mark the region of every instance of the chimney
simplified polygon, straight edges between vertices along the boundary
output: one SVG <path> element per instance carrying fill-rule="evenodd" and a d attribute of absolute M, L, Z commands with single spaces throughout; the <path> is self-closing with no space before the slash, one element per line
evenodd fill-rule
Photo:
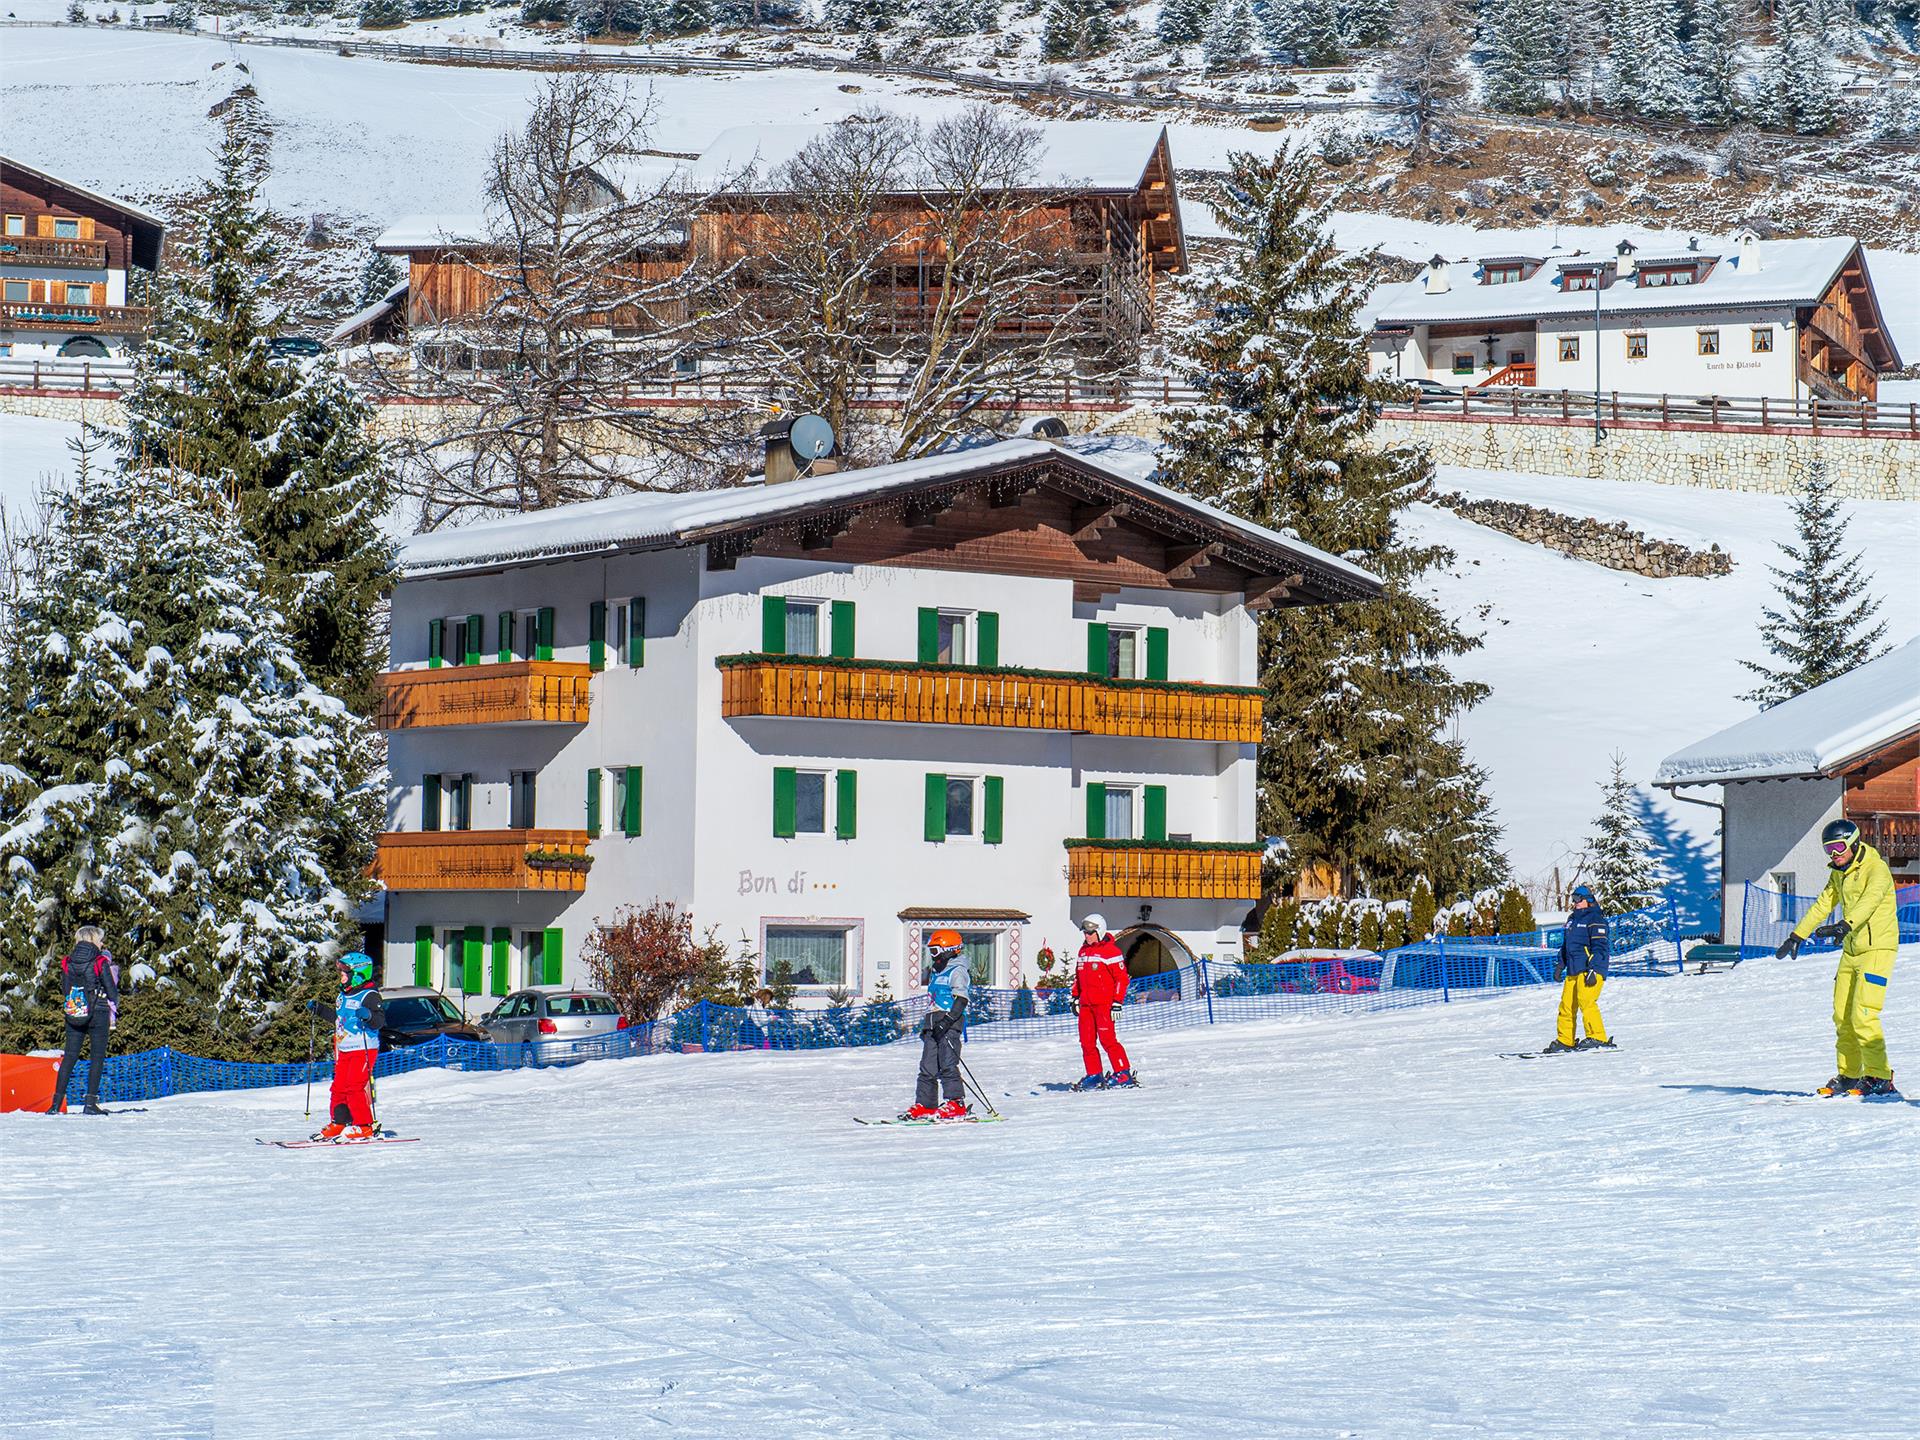
<path fill-rule="evenodd" d="M 1448 261 L 1442 256 L 1437 254 L 1430 259 L 1425 280 L 1425 293 L 1433 295 L 1450 293 L 1450 280 L 1448 270 Z"/>
<path fill-rule="evenodd" d="M 1634 257 L 1638 249 L 1630 240 L 1622 239 L 1616 247 L 1617 261 L 1616 273 L 1621 280 L 1632 278 L 1636 272 L 1636 263 Z"/>
<path fill-rule="evenodd" d="M 1736 263 L 1739 271 L 1742 275 L 1758 274 L 1762 267 L 1759 236 L 1752 229 L 1743 229 L 1734 237 L 1737 249 Z"/>

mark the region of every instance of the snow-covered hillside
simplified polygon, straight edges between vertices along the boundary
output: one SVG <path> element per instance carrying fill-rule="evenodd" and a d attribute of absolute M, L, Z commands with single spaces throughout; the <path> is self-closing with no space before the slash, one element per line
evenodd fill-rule
<path fill-rule="evenodd" d="M 913 1047 L 791 1055 L 675 1056 L 506 1075 L 419 1074 L 382 1082 L 382 1114 L 421 1144 L 282 1153 L 251 1142 L 305 1130 L 299 1089 L 171 1099 L 107 1120 L 0 1115 L 0 1343 L 7 1353 L 6 1424 L 24 1435 L 328 1436 L 687 1435 L 709 1440 L 927 1440 L 947 1436 L 1123 1439 L 1650 1435 L 1814 1440 L 1907 1433 L 1920 1393 L 1909 1353 L 1920 1273 L 1919 1105 L 1794 1099 L 1830 1073 L 1829 963 L 1766 961 L 1714 976 L 1614 982 L 1604 1003 L 1622 1049 L 1533 1062 L 1495 1058 L 1549 1039 L 1553 998 L 1545 989 L 1405 1013 L 1204 1028 L 1135 1041 L 1145 1089 L 1091 1096 L 1029 1093 L 1077 1070 L 1066 1041 L 977 1044 L 969 1059 L 1008 1123 L 937 1130 L 859 1129 L 851 1115 L 893 1112 L 907 1100 Z M 1898 981 L 1888 1016 L 1896 1064 L 1920 1043 Z"/>

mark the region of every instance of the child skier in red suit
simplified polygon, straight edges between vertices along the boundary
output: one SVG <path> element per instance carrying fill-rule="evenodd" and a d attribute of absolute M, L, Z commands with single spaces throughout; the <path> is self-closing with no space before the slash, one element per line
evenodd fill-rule
<path fill-rule="evenodd" d="M 309 999 L 307 1010 L 335 1024 L 334 1062 L 329 1122 L 313 1139 L 335 1141 L 360 1141 L 374 1138 L 380 1132 L 371 1107 L 370 1083 L 380 1049 L 380 1030 L 385 1020 L 383 1003 L 374 983 L 374 961 L 362 952 L 351 952 L 338 960 L 341 994 L 337 1006 Z"/>
<path fill-rule="evenodd" d="M 1135 1084 L 1128 1058 L 1117 1038 L 1112 1013 L 1123 1006 L 1129 979 L 1122 955 L 1102 916 L 1094 913 L 1081 921 L 1085 939 L 1079 951 L 1071 988 L 1086 1074 L 1079 1087 L 1084 1090 Z M 1103 1076 L 1100 1055 L 1102 1045 L 1113 1067 L 1111 1076 Z"/>

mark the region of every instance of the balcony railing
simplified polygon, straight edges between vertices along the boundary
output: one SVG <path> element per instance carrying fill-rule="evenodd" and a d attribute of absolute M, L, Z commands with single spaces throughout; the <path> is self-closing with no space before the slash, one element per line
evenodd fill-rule
<path fill-rule="evenodd" d="M 1883 813 L 1853 816 L 1861 831 L 1862 838 L 1880 852 L 1889 862 L 1900 863 L 1920 860 L 1920 813 Z"/>
<path fill-rule="evenodd" d="M 1073 896 L 1155 899 L 1204 899 L 1253 900 L 1259 897 L 1262 848 L 1259 844 L 1226 845 L 1167 842 L 1128 842 L 1068 840 L 1068 891 Z"/>
<path fill-rule="evenodd" d="M 0 236 L 0 261 L 17 264 L 71 266 L 104 270 L 107 262 L 107 246 L 105 241 L 33 236 Z"/>
<path fill-rule="evenodd" d="M 389 832 L 378 836 L 375 874 L 389 890 L 422 891 L 490 890 L 581 892 L 585 887 L 590 861 L 587 852 L 589 837 L 585 830 L 524 829 L 495 831 Z"/>
<path fill-rule="evenodd" d="M 518 661 L 388 672 L 381 677 L 384 690 L 378 723 L 385 730 L 420 727 L 514 724 L 584 724 L 588 721 L 590 666 L 580 663 L 543 661 Z"/>
<path fill-rule="evenodd" d="M 724 717 L 761 716 L 960 725 L 1252 744 L 1261 738 L 1261 693 L 1253 689 L 1146 681 L 1118 681 L 1068 673 L 764 655 L 721 656 Z"/>
<path fill-rule="evenodd" d="M 144 333 L 152 312 L 146 307 L 85 305 L 54 302 L 31 302 L 9 301 L 0 303 L 0 324 L 13 328 L 33 328 L 67 330 L 88 330 L 109 333 Z"/>

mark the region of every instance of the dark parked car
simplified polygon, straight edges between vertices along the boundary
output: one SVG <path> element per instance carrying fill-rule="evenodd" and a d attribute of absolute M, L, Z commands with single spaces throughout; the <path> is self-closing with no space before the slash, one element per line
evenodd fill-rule
<path fill-rule="evenodd" d="M 323 354 L 323 347 L 320 341 L 310 336 L 293 335 L 275 337 L 269 342 L 271 353 L 276 356 L 298 358 L 311 358 Z"/>
<path fill-rule="evenodd" d="M 628 1023 L 612 997 L 603 992 L 561 986 L 531 988 L 511 993 L 484 1020 L 493 1039 L 503 1043 L 535 1043 L 534 1063 L 561 1063 L 605 1055 L 607 1047 L 591 1042 L 626 1028 Z"/>
<path fill-rule="evenodd" d="M 401 986 L 382 989 L 380 993 L 385 1015 L 380 1037 L 382 1050 L 407 1047 L 442 1037 L 453 1040 L 483 1042 L 492 1038 L 482 1025 L 463 1018 L 458 1008 L 445 996 L 430 987 Z"/>
<path fill-rule="evenodd" d="M 1458 400 L 1463 392 L 1459 389 L 1427 378 L 1403 379 L 1400 383 L 1407 385 L 1413 390 L 1416 403 L 1430 399 Z"/>

